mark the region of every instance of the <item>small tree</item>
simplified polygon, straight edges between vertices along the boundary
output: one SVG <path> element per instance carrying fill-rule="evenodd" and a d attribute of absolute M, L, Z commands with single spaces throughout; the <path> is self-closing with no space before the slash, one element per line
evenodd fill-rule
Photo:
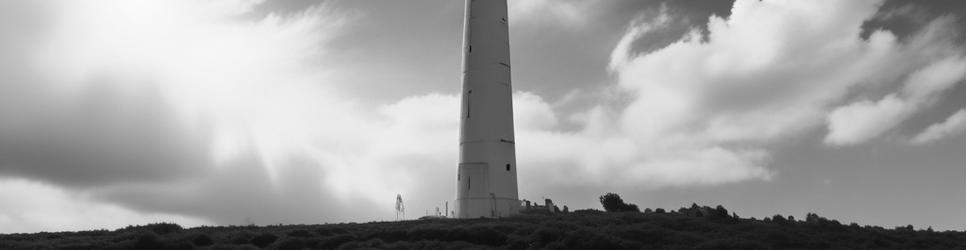
<path fill-rule="evenodd" d="M 625 203 L 619 195 L 614 193 L 608 193 L 599 197 L 601 204 L 607 212 L 640 212 L 639 208 L 634 204 L 629 204 Z"/>
<path fill-rule="evenodd" d="M 624 212 L 640 212 L 639 207 L 635 204 L 625 204 L 622 209 L 621 211 Z"/>
<path fill-rule="evenodd" d="M 608 193 L 599 197 L 600 202 L 604 209 L 608 212 L 614 212 L 619 211 L 622 206 L 623 206 L 624 202 L 621 197 L 617 194 L 613 193 Z"/>

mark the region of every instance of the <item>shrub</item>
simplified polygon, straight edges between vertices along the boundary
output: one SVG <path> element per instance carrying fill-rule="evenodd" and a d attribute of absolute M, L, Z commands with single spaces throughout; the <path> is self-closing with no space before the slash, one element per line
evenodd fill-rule
<path fill-rule="evenodd" d="M 754 242 L 742 239 L 729 238 L 727 239 L 717 239 L 702 243 L 694 247 L 696 249 L 706 249 L 710 250 L 727 249 L 746 249 L 750 250 L 757 249 L 770 249 L 765 245 L 758 242 Z"/>
<path fill-rule="evenodd" d="M 619 195 L 614 193 L 608 193 L 599 197 L 599 199 L 601 204 L 607 212 L 640 212 L 638 207 L 634 204 L 629 204 L 625 203 Z"/>
<path fill-rule="evenodd" d="M 549 244 L 546 245 L 544 249 L 551 250 L 564 250 L 569 249 L 566 245 L 558 241 L 559 242 L 553 242 Z"/>
<path fill-rule="evenodd" d="M 233 234 L 229 236 L 229 243 L 236 244 L 248 244 L 250 241 L 252 237 L 252 233 L 248 231 L 239 231 L 232 233 Z"/>
<path fill-rule="evenodd" d="M 518 236 L 509 236 L 507 240 L 506 248 L 510 250 L 521 250 L 526 249 L 529 247 L 529 243 L 527 242 L 526 238 Z"/>
<path fill-rule="evenodd" d="M 547 227 L 542 227 L 534 232 L 530 237 L 530 241 L 533 242 L 545 244 L 556 241 L 562 238 L 563 234 L 561 230 L 555 228 Z"/>
<path fill-rule="evenodd" d="M 312 233 L 306 230 L 294 230 L 288 232 L 287 235 L 293 237 L 307 238 L 312 237 Z"/>
<path fill-rule="evenodd" d="M 605 235 L 586 229 L 581 229 L 576 231 L 569 233 L 563 242 L 569 249 L 621 249 L 621 239 L 609 235 Z"/>
<path fill-rule="evenodd" d="M 134 246 L 136 249 L 147 250 L 160 250 L 164 248 L 164 244 L 158 240 L 158 236 L 152 232 L 147 232 L 138 236 Z"/>
<path fill-rule="evenodd" d="M 602 211 L 595 209 L 579 209 L 573 211 L 574 214 L 583 215 L 597 215 L 603 213 Z"/>
<path fill-rule="evenodd" d="M 214 244 L 214 240 L 209 236 L 205 234 L 203 234 L 196 236 L 192 241 L 192 243 L 196 246 L 204 247 L 205 246 L 209 246 Z"/>
<path fill-rule="evenodd" d="M 270 233 L 263 233 L 259 235 L 258 235 L 251 239 L 251 243 L 259 247 L 263 248 L 269 245 L 274 242 L 278 239 L 278 237 Z"/>
<path fill-rule="evenodd" d="M 329 249 L 334 249 L 344 244 L 355 240 L 354 236 L 346 234 L 341 234 L 343 235 L 339 235 L 328 237 L 323 239 L 316 248 Z"/>
<path fill-rule="evenodd" d="M 308 248 L 304 240 L 300 238 L 288 238 L 286 239 L 281 241 L 276 244 L 275 248 L 279 250 L 296 250 Z"/>
<path fill-rule="evenodd" d="M 180 225 L 173 223 L 152 223 L 152 224 L 133 226 L 128 226 L 118 231 L 139 231 L 144 230 L 153 232 L 161 235 L 179 231 L 184 230 Z"/>
<path fill-rule="evenodd" d="M 459 239 L 468 242 L 474 243 L 493 246 L 500 246 L 505 244 L 507 238 L 505 234 L 483 225 L 475 226 L 468 227 L 466 231 L 471 236 L 467 239 Z"/>

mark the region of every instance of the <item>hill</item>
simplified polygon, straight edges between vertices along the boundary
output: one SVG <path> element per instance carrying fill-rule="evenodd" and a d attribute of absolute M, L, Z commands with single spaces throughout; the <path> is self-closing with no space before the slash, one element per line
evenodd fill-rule
<path fill-rule="evenodd" d="M 367 248 L 390 249 L 464 249 L 468 248 L 527 249 L 796 249 L 824 249 L 837 248 L 860 249 L 966 249 L 966 232 L 950 231 L 943 232 L 915 229 L 910 226 L 888 229 L 872 226 L 847 225 L 812 214 L 801 220 L 778 215 L 766 219 L 740 218 L 720 206 L 716 208 L 693 206 L 672 211 L 647 209 L 643 212 L 606 212 L 595 210 L 580 210 L 569 213 L 554 214 L 534 212 L 503 219 L 471 219 L 467 220 L 433 219 L 392 222 L 382 222 L 312 225 L 203 227 L 184 229 L 175 224 L 164 223 L 129 227 L 112 231 L 104 230 L 68 232 L 0 235 L 0 249 L 308 249 L 348 249 Z"/>

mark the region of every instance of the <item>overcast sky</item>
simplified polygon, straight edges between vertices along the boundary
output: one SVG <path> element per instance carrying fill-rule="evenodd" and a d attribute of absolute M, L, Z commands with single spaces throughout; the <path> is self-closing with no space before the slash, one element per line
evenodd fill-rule
<path fill-rule="evenodd" d="M 186 226 L 244 224 L 363 222 L 393 219 L 396 193 L 402 195 L 411 219 L 455 199 L 463 1 L 447 0 L 275 0 L 101 0 L 75 1 L 0 0 L 0 233 L 95 229 L 165 221 Z M 966 3 L 961 1 L 833 0 L 644 1 L 640 0 L 509 0 L 520 198 L 538 201 L 545 197 L 572 208 L 599 208 L 598 195 L 616 191 L 626 200 L 648 208 L 720 204 L 744 217 L 815 213 L 847 223 L 963 230 L 966 219 L 966 85 Z"/>

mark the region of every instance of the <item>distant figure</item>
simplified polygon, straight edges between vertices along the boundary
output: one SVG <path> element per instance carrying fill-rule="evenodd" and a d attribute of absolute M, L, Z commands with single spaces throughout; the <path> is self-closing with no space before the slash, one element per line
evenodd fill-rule
<path fill-rule="evenodd" d="M 404 221 L 405 217 L 405 209 L 401 195 L 402 194 L 397 194 L 395 209 L 396 211 L 396 221 L 400 220 L 400 216 L 401 214 Z"/>

